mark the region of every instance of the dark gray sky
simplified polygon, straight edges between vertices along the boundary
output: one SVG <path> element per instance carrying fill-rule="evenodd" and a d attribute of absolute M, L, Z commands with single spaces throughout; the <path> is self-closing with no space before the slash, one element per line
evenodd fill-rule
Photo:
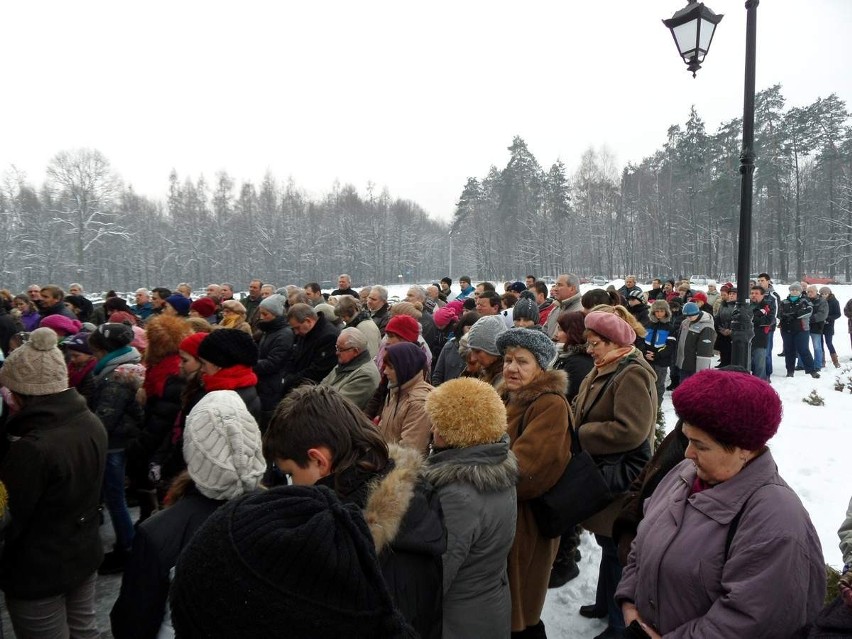
<path fill-rule="evenodd" d="M 4 59 L 0 171 L 14 165 L 36 183 L 44 179 L 44 168 L 55 152 L 76 147 L 96 147 L 110 159 L 115 170 L 140 193 L 160 197 L 166 192 L 169 171 L 175 167 L 182 178 L 204 173 L 210 183 L 223 168 L 236 178 L 260 182 L 267 169 L 315 195 L 328 191 L 335 180 L 364 189 L 368 181 L 421 204 L 434 216 L 448 218 L 468 176 L 483 176 L 491 163 L 503 167 L 513 135 L 522 135 L 546 170 L 558 157 L 573 174 L 584 149 L 606 147 L 618 164 L 640 160 L 663 144 L 668 126 L 685 120 L 694 103 L 711 131 L 722 121 L 742 115 L 745 17 L 744 0 L 713 0 L 705 4 L 724 15 L 704 66 L 694 80 L 677 55 L 672 38 L 660 21 L 684 6 L 683 0 L 613 0 L 586 2 L 431 1 L 223 2 L 7 2 L 0 21 L 0 59 Z M 790 106 L 802 106 L 833 92 L 852 101 L 852 75 L 848 71 L 848 28 L 852 21 L 852 0 L 762 0 L 758 10 L 758 90 L 781 81 Z"/>

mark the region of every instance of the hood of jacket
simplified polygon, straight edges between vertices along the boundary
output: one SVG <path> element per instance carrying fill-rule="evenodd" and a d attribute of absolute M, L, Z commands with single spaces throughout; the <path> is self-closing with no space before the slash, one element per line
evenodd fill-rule
<path fill-rule="evenodd" d="M 459 482 L 470 484 L 480 492 L 496 492 L 515 486 L 518 480 L 518 465 L 514 454 L 509 448 L 509 436 L 505 433 L 498 442 L 461 448 L 450 448 L 439 451 L 427 458 L 423 472 L 425 478 L 436 488 Z"/>
<path fill-rule="evenodd" d="M 709 313 L 702 311 L 699 319 L 689 323 L 688 330 L 692 332 L 699 333 L 706 328 L 713 328 L 715 331 L 715 326 L 713 318 Z"/>

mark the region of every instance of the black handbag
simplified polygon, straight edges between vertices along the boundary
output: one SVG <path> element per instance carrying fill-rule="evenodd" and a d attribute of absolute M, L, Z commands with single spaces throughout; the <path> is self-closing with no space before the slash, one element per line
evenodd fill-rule
<path fill-rule="evenodd" d="M 566 426 L 571 434 L 571 446 L 572 456 L 563 473 L 554 485 L 542 495 L 528 501 L 541 535 L 547 538 L 559 537 L 570 529 L 606 507 L 612 500 L 610 492 L 596 463 L 589 453 L 581 449 L 579 441 L 568 419 Z M 522 434 L 525 424 L 525 415 L 518 432 L 518 438 Z M 564 394 L 552 393 L 564 398 Z"/>
<path fill-rule="evenodd" d="M 595 461 L 612 496 L 627 492 L 632 482 L 641 472 L 652 456 L 649 440 L 645 439 L 640 446 L 628 452 L 594 456 Z"/>

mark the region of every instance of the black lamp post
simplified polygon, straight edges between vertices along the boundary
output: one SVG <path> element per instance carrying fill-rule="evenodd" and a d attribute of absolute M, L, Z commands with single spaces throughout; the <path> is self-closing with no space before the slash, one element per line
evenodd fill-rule
<path fill-rule="evenodd" d="M 737 306 L 732 323 L 732 363 L 751 371 L 750 343 L 754 335 L 753 320 L 749 302 L 749 281 L 751 261 L 751 226 L 754 161 L 754 118 L 756 39 L 756 10 L 760 0 L 746 0 L 747 19 L 742 151 L 740 156 L 741 194 L 737 272 Z M 715 14 L 701 3 L 692 2 L 670 19 L 662 21 L 671 30 L 679 51 L 694 76 L 707 53 L 716 26 L 723 16 Z"/>

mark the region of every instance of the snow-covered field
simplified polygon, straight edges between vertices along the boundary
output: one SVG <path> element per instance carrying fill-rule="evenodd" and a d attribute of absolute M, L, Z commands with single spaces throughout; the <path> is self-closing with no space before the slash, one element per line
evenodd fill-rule
<path fill-rule="evenodd" d="M 775 340 L 772 384 L 781 397 L 784 407 L 784 417 L 778 433 L 769 443 L 782 476 L 797 493 L 808 511 L 820 537 L 826 562 L 836 567 L 842 566 L 837 534 L 852 493 L 852 485 L 843 479 L 843 463 L 850 464 L 848 455 L 852 449 L 852 394 L 847 390 L 841 393 L 834 390 L 835 377 L 845 369 L 844 377 L 852 377 L 852 352 L 846 319 L 842 318 L 836 322 L 834 344 L 841 360 L 841 369 L 835 369 L 829 359 L 820 379 L 814 379 L 799 370 L 793 379 L 786 378 L 784 359 L 776 356 L 781 349 L 781 335 L 776 333 Z M 594 602 L 600 552 L 592 536 L 587 534 L 583 538 L 581 548 L 582 555 L 580 576 L 559 589 L 549 591 L 543 617 L 550 639 L 593 637 L 605 628 L 604 621 L 585 619 L 578 614 L 579 606 Z M 830 286 L 842 307 L 852 295 L 852 286 Z M 663 404 L 667 427 L 671 428 L 677 420 L 667 391 Z M 801 401 L 815 389 L 825 401 L 825 406 L 812 406 Z M 404 299 L 408 286 L 394 285 L 389 288 L 389 294 Z M 786 286 L 777 286 L 777 290 L 783 299 L 787 292 Z M 719 398 L 719 402 L 738 402 L 738 397 Z M 582 285 L 583 292 L 592 286 Z M 624 282 L 614 281 L 617 287 Z"/>

